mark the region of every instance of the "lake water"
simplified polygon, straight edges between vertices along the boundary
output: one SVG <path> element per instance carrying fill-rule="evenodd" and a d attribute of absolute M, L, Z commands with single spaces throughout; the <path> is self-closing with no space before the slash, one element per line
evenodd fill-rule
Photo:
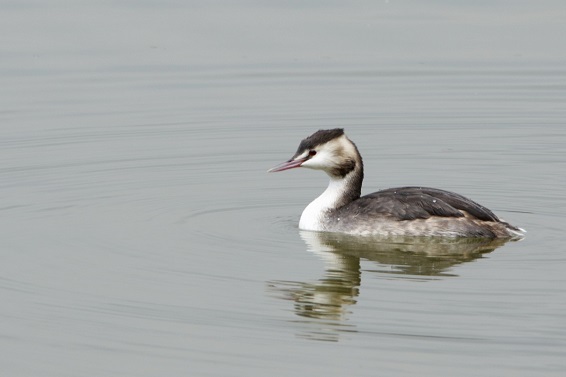
<path fill-rule="evenodd" d="M 8 2 L 1 4 L 0 115 L 0 259 L 0 366 L 5 376 L 269 376 L 310 375 L 395 376 L 563 376 L 566 369 L 566 177 L 566 6 L 561 2 L 412 2 L 238 2 L 147 1 L 137 2 Z M 502 244 L 434 240 L 396 244 L 298 231 L 300 211 L 326 187 L 327 179 L 322 173 L 303 169 L 267 175 L 266 169 L 291 157 L 300 140 L 319 128 L 344 127 L 363 155 L 366 169 L 364 193 L 402 185 L 432 186 L 455 191 L 478 201 L 511 223 L 529 230 L 524 241 Z"/>

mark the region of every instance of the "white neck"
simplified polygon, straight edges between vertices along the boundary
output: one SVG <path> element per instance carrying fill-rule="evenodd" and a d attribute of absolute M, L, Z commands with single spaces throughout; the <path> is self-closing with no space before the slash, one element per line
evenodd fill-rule
<path fill-rule="evenodd" d="M 323 231 L 325 230 L 324 223 L 324 217 L 327 211 L 333 209 L 337 208 L 338 204 L 342 201 L 348 187 L 349 180 L 347 178 L 331 178 L 328 186 L 326 190 L 306 207 L 302 213 L 299 224 L 299 228 L 304 230 Z"/>

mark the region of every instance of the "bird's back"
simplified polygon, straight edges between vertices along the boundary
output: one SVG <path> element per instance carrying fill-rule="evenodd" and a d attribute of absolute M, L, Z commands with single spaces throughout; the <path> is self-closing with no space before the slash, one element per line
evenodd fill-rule
<path fill-rule="evenodd" d="M 493 212 L 477 203 L 461 195 L 440 189 L 421 187 L 403 187 L 383 190 L 359 198 L 329 213 L 327 220 L 328 230 L 357 234 L 423 235 L 444 236 L 492 237 L 513 236 L 509 233 L 520 232 L 520 230 L 500 220 Z"/>

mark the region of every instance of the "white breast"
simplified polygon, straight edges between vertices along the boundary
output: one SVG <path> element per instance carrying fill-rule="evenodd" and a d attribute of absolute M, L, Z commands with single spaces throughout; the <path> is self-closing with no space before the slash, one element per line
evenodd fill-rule
<path fill-rule="evenodd" d="M 327 188 L 323 193 L 306 207 L 302 213 L 299 224 L 299 228 L 304 230 L 321 231 L 325 231 L 325 216 L 327 211 L 336 207 L 336 203 L 343 194 L 346 187 L 346 183 L 344 179 L 331 179 Z"/>

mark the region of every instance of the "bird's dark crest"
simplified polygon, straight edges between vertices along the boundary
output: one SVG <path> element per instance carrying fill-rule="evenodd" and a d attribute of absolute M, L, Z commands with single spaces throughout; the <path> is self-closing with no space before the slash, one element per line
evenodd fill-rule
<path fill-rule="evenodd" d="M 308 137 L 302 140 L 297 150 L 296 156 L 306 150 L 314 149 L 317 146 L 328 142 L 340 136 L 344 135 L 344 129 L 340 128 L 325 130 L 319 130 Z"/>

